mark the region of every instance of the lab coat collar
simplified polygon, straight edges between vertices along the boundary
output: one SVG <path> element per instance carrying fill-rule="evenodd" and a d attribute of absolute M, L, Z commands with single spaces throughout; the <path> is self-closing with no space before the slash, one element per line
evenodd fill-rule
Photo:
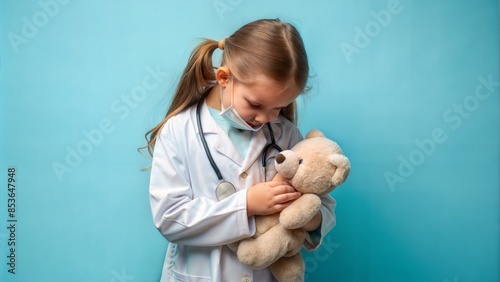
<path fill-rule="evenodd" d="M 203 131 L 206 135 L 208 133 L 215 134 L 213 133 L 218 134 L 219 130 L 219 127 L 216 122 L 211 115 L 207 106 L 206 101 L 203 101 L 203 104 L 200 111 L 200 116 L 203 129 Z M 196 121 L 196 106 L 193 108 L 195 109 L 194 118 L 193 120 Z M 196 127 L 196 132 L 200 134 L 198 126 Z"/>
<path fill-rule="evenodd" d="M 207 140 L 207 136 L 212 134 L 216 134 L 216 139 L 215 143 L 213 147 L 216 151 L 224 155 L 232 161 L 241 166 L 243 161 L 236 148 L 229 138 L 227 134 L 220 128 L 215 120 L 211 115 L 205 100 L 201 108 L 200 115 L 202 125 L 203 129 L 203 133 L 200 133 L 198 126 L 196 130 L 198 134 L 203 134 Z"/>

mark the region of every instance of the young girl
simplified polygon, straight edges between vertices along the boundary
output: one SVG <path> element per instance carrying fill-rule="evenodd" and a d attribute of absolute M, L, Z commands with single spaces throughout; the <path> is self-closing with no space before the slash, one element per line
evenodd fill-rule
<path fill-rule="evenodd" d="M 147 133 L 148 147 L 153 156 L 150 184 L 151 206 L 155 225 L 169 243 L 163 268 L 162 281 L 275 281 L 268 269 L 253 270 L 240 263 L 236 255 L 227 245 L 253 235 L 255 231 L 255 215 L 265 215 L 279 212 L 300 196 L 287 182 L 271 180 L 274 175 L 274 157 L 280 148 L 288 149 L 303 138 L 295 125 L 296 116 L 295 99 L 304 91 L 308 77 L 308 61 L 302 40 L 297 30 L 290 24 L 275 20 L 258 20 L 242 27 L 229 37 L 218 42 L 207 38 L 197 46 L 191 55 L 165 119 Z M 311 250 L 318 247 L 322 239 L 335 225 L 334 207 L 336 202 L 329 196 L 324 196 L 321 211 L 303 228 L 309 232 L 304 246 Z M 212 63 L 212 53 L 218 48 L 222 50 L 221 67 L 214 69 Z"/>

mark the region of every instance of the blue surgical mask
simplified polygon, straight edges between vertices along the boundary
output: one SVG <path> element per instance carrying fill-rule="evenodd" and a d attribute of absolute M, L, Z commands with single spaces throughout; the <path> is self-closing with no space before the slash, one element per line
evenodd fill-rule
<path fill-rule="evenodd" d="M 262 128 L 263 124 L 262 124 L 258 127 L 253 127 L 248 124 L 238 113 L 234 107 L 234 81 L 233 84 L 233 90 L 231 94 L 231 104 L 228 108 L 224 108 L 223 98 L 222 91 L 222 87 L 220 87 L 221 112 L 218 114 L 221 116 L 233 127 L 239 129 L 245 130 L 256 131 L 260 130 Z"/>

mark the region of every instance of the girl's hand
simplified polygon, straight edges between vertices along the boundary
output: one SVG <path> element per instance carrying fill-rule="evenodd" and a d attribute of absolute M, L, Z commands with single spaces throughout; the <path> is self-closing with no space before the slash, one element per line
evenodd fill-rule
<path fill-rule="evenodd" d="M 270 181 L 268 182 L 260 183 L 248 189 L 247 194 L 247 216 L 260 215 L 267 215 L 282 211 L 285 208 L 301 195 L 301 193 L 296 191 L 290 184 L 285 181 Z"/>

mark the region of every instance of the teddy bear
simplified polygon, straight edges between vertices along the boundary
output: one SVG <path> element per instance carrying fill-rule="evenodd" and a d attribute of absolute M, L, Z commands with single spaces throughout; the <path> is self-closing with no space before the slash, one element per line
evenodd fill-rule
<path fill-rule="evenodd" d="M 350 171 L 350 162 L 336 142 L 327 138 L 321 131 L 313 129 L 307 134 L 305 139 L 299 142 L 289 150 L 285 150 L 279 153 L 275 159 L 277 174 L 272 180 L 284 180 L 288 182 L 298 191 L 303 194 L 278 214 L 255 216 L 256 230 L 254 236 L 240 241 L 236 247 L 236 252 L 239 260 L 244 264 L 255 269 L 269 268 L 274 277 L 279 281 L 304 281 L 305 265 L 300 251 L 306 237 L 306 231 L 301 228 L 317 214 L 321 206 L 320 196 L 325 195 L 330 192 L 346 180 Z"/>

